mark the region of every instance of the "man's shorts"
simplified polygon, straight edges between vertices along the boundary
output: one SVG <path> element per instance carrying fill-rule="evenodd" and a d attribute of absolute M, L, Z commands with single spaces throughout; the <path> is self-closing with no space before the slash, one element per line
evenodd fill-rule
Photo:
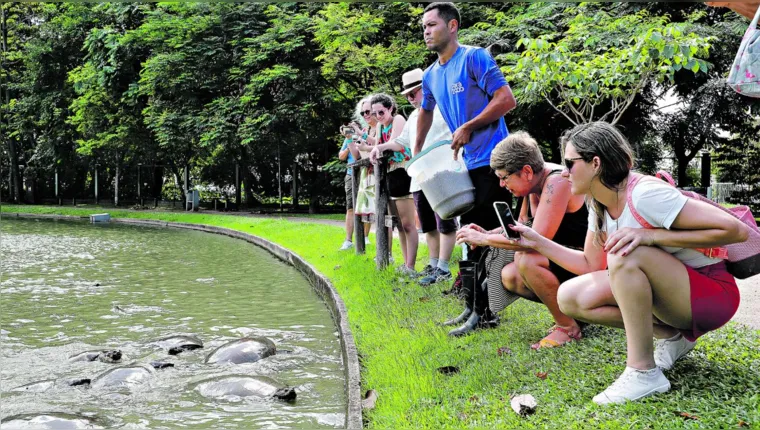
<path fill-rule="evenodd" d="M 423 233 L 427 233 L 437 229 L 439 233 L 446 234 L 457 231 L 457 225 L 455 220 L 443 220 L 434 212 L 427 199 L 422 191 L 418 191 L 413 193 L 415 204 L 421 227 Z"/>

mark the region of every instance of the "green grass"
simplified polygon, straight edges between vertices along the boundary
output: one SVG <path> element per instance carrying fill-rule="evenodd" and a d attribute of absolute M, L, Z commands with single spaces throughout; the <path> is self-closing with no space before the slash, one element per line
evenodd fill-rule
<path fill-rule="evenodd" d="M 380 394 L 376 409 L 364 413 L 369 428 L 463 428 L 735 428 L 743 421 L 758 429 L 760 425 L 760 333 L 732 323 L 702 338 L 694 352 L 679 362 L 668 375 L 673 387 L 670 393 L 646 400 L 619 406 L 598 407 L 590 399 L 611 383 L 623 371 L 625 359 L 625 339 L 622 331 L 593 326 L 588 328 L 583 341 L 553 350 L 531 351 L 528 346 L 542 337 L 552 321 L 543 306 L 520 300 L 502 312 L 502 326 L 460 339 L 451 339 L 437 323 L 459 313 L 462 303 L 439 293 L 443 286 L 429 289 L 402 282 L 388 269 L 379 273 L 374 268 L 374 249 L 363 256 L 335 251 L 342 241 L 343 229 L 323 224 L 295 223 L 280 219 L 176 213 L 154 213 L 110 210 L 112 216 L 201 223 L 236 229 L 267 238 L 300 254 L 331 279 L 347 306 L 350 322 L 361 356 L 363 389 L 374 389 Z M 539 405 L 534 415 L 520 419 L 509 407 L 512 394 L 533 394 Z M 56 207 L 6 206 L 1 211 L 87 215 L 97 211 Z M 450 376 L 441 375 L 435 369 L 448 365 L 460 367 L 461 372 Z M 497 348 L 508 346 L 512 353 L 498 356 Z M 537 378 L 536 372 L 549 372 L 546 379 Z M 426 260 L 425 249 L 421 246 L 420 261 Z M 681 416 L 682 411 L 699 418 L 691 419 Z"/>

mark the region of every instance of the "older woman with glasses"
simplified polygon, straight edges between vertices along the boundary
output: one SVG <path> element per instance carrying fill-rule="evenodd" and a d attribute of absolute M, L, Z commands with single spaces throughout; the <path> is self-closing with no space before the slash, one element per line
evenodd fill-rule
<path fill-rule="evenodd" d="M 517 132 L 511 134 L 494 148 L 490 160 L 491 167 L 500 181 L 500 185 L 508 189 L 515 196 L 522 197 L 519 220 L 524 224 L 531 224 L 539 234 L 571 248 L 582 249 L 587 232 L 588 214 L 582 195 L 572 195 L 569 182 L 561 176 L 562 166 L 545 162 L 537 143 L 527 132 Z M 532 345 L 533 349 L 556 347 L 581 338 L 581 329 L 576 321 L 562 312 L 557 302 L 557 292 L 561 283 L 576 276 L 532 249 L 514 245 L 507 240 L 501 227 L 487 232 L 479 226 L 471 224 L 460 230 L 457 236 L 458 243 L 468 243 L 472 246 L 488 246 L 516 250 L 514 261 L 502 269 L 502 282 L 505 289 L 524 298 L 545 304 L 556 323 L 545 338 Z"/>

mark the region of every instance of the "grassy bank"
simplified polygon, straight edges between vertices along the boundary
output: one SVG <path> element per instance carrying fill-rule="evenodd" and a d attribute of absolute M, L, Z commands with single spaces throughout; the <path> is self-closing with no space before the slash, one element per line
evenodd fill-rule
<path fill-rule="evenodd" d="M 364 256 L 334 251 L 342 241 L 343 229 L 327 225 L 296 222 L 280 219 L 177 213 L 158 213 L 108 210 L 112 216 L 200 223 L 236 229 L 269 239 L 300 254 L 331 279 L 347 306 L 350 321 L 362 359 L 362 388 L 378 390 L 379 398 L 376 409 L 365 413 L 369 428 L 447 427 L 524 428 L 539 427 L 562 428 L 673 428 L 677 427 L 732 428 L 744 423 L 758 428 L 760 423 L 760 333 L 732 324 L 704 337 L 693 352 L 667 374 L 673 386 L 670 393 L 648 400 L 614 407 L 598 407 L 590 399 L 613 381 L 624 368 L 625 340 L 621 331 L 591 326 L 581 342 L 553 350 L 531 351 L 528 346 L 542 337 L 552 323 L 544 307 L 521 300 L 503 312 L 501 327 L 461 339 L 451 339 L 437 324 L 462 310 L 459 301 L 439 294 L 444 286 L 427 289 L 400 281 L 389 269 L 381 273 L 375 272 L 372 249 Z M 2 212 L 51 213 L 83 216 L 103 210 L 4 205 Z M 530 417 L 520 418 L 508 406 L 511 395 L 533 394 L 539 404 L 537 412 Z M 457 366 L 461 372 L 447 376 L 436 370 L 443 366 Z M 496 350 L 505 346 L 511 351 L 500 355 Z"/>

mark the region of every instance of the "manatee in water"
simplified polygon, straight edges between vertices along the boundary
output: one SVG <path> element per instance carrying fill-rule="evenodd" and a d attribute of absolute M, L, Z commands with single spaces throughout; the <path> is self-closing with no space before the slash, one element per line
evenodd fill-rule
<path fill-rule="evenodd" d="M 170 355 L 177 355 L 185 351 L 190 351 L 203 348 L 203 342 L 197 337 L 189 335 L 175 335 L 163 338 L 155 342 L 159 347 L 166 349 Z"/>
<path fill-rule="evenodd" d="M 282 384 L 270 378 L 263 376 L 228 376 L 202 381 L 196 387 L 202 396 L 215 398 L 233 395 L 241 397 L 253 396 L 271 398 L 288 401 L 294 401 L 296 397 L 295 389 Z"/>
<path fill-rule="evenodd" d="M 61 413 L 44 413 L 40 414 L 27 414 L 10 416 L 2 419 L 0 423 L 0 427 L 11 429 L 101 429 L 106 428 L 95 419 L 80 415 Z"/>
<path fill-rule="evenodd" d="M 101 374 L 91 381 L 90 386 L 95 389 L 102 388 L 129 387 L 139 385 L 151 379 L 155 372 L 152 367 L 138 364 L 114 368 L 107 371 Z"/>
<path fill-rule="evenodd" d="M 86 351 L 69 357 L 69 362 L 79 362 L 84 361 L 89 362 L 98 361 L 106 363 L 116 363 L 120 361 L 122 357 L 122 352 L 119 350 L 95 350 L 91 351 Z"/>
<path fill-rule="evenodd" d="M 248 337 L 227 343 L 219 347 L 206 357 L 205 363 L 231 363 L 235 364 L 248 363 L 252 363 L 275 354 L 276 350 L 275 344 L 269 339 L 262 337 L 251 338 Z"/>

